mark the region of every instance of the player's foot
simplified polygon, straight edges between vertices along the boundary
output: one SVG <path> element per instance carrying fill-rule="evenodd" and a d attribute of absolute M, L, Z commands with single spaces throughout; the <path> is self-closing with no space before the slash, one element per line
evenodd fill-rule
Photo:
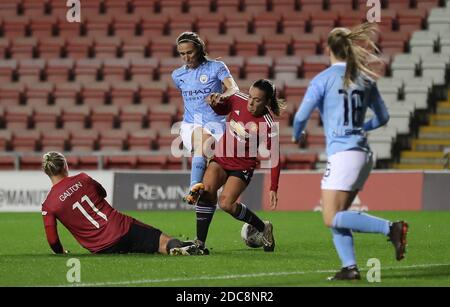
<path fill-rule="evenodd" d="M 189 245 L 180 247 L 177 247 L 170 249 L 170 255 L 175 256 L 184 256 L 199 255 L 203 255 L 203 251 L 200 249 L 199 249 L 197 245 L 193 244 Z"/>
<path fill-rule="evenodd" d="M 182 200 L 191 205 L 195 205 L 198 201 L 200 197 L 201 194 L 205 188 L 205 187 L 203 183 L 197 183 L 192 186 L 188 194 Z"/>
<path fill-rule="evenodd" d="M 268 221 L 264 221 L 265 226 L 262 237 L 263 247 L 264 251 L 267 252 L 273 252 L 275 248 L 275 240 L 273 234 L 273 224 Z"/>
<path fill-rule="evenodd" d="M 205 243 L 197 239 L 194 240 L 184 241 L 182 243 L 183 246 L 195 245 L 201 252 L 200 256 L 201 255 L 209 255 L 210 253 L 208 248 L 206 248 Z"/>
<path fill-rule="evenodd" d="M 343 268 L 339 271 L 333 276 L 328 278 L 328 280 L 332 281 L 337 280 L 360 280 L 361 278 L 360 273 L 356 265 L 355 266 L 345 267 Z"/>
<path fill-rule="evenodd" d="M 394 222 L 390 227 L 389 239 L 387 240 L 391 241 L 394 246 L 395 250 L 396 259 L 399 261 L 403 259 L 406 252 L 407 241 L 406 239 L 409 227 L 407 223 L 403 221 L 397 221 L 399 222 Z"/>

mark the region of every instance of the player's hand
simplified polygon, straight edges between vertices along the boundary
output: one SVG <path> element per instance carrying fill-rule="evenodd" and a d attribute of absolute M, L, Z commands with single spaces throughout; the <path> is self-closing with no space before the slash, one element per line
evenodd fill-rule
<path fill-rule="evenodd" d="M 215 106 L 221 102 L 222 98 L 220 93 L 213 93 L 207 97 L 207 103 L 212 106 L 214 107 Z"/>
<path fill-rule="evenodd" d="M 277 192 L 273 191 L 270 191 L 270 208 L 271 210 L 275 210 L 277 206 L 278 201 Z"/>

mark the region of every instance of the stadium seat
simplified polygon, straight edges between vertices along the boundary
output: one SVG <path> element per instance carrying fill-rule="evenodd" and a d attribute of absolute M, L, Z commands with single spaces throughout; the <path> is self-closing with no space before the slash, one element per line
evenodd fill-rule
<path fill-rule="evenodd" d="M 434 32 L 443 33 L 441 34 L 447 33 L 450 29 L 450 10 L 448 10 L 444 8 L 433 8 L 431 11 L 427 21 L 429 30 Z"/>
<path fill-rule="evenodd" d="M 284 11 L 286 12 L 283 12 L 281 24 L 282 32 L 286 34 L 291 34 L 295 33 L 302 34 L 304 33 L 306 28 L 306 24 L 309 23 L 311 17 L 310 13 L 302 12 Z"/>
<path fill-rule="evenodd" d="M 292 153 L 285 156 L 286 158 L 286 168 L 289 169 L 293 169 L 310 170 L 315 169 L 315 165 L 318 161 L 318 157 L 316 153 Z"/>
<path fill-rule="evenodd" d="M 20 104 L 24 99 L 25 85 L 22 83 L 3 83 L 1 84 L 0 85 L 0 105 L 5 106 L 16 106 Z"/>
<path fill-rule="evenodd" d="M 9 83 L 12 81 L 15 71 L 16 73 L 17 65 L 17 61 L 15 60 L 1 60 L 0 63 L 0 84 Z"/>
<path fill-rule="evenodd" d="M 19 130 L 13 132 L 12 145 L 13 150 L 16 152 L 32 152 L 38 149 L 39 142 L 41 133 L 37 130 Z"/>
<path fill-rule="evenodd" d="M 167 159 L 167 161 L 166 168 L 169 170 L 182 170 L 183 168 L 183 159 L 186 159 L 182 157 L 176 157 L 172 155 L 169 155 Z"/>
<path fill-rule="evenodd" d="M 336 26 L 339 18 L 337 12 L 331 11 L 323 11 L 321 12 L 316 12 L 313 16 L 311 20 L 311 22 L 312 32 L 318 34 L 322 35 L 323 37 L 327 37 L 329 32 Z"/>
<path fill-rule="evenodd" d="M 142 129 L 146 121 L 146 117 L 148 113 L 148 105 L 126 105 L 121 107 L 119 118 L 120 118 L 120 124 L 122 130 L 133 131 Z"/>
<path fill-rule="evenodd" d="M 287 102 L 299 106 L 299 105 L 303 98 L 308 86 L 309 86 L 310 80 L 308 79 L 296 79 L 298 80 L 286 81 L 284 89 L 284 95 Z"/>
<path fill-rule="evenodd" d="M 283 150 L 298 150 L 300 146 L 296 143 L 292 142 L 293 129 L 292 127 L 288 127 L 284 124 L 280 124 L 279 136 L 280 148 Z"/>
<path fill-rule="evenodd" d="M 0 130 L 0 152 L 3 152 L 8 150 L 10 146 L 10 144 L 12 137 L 12 132 L 8 130 Z"/>
<path fill-rule="evenodd" d="M 95 170 L 99 169 L 100 165 L 100 161 L 101 157 L 100 156 L 88 155 L 82 155 L 78 157 L 78 168 L 84 170 Z"/>
<path fill-rule="evenodd" d="M 299 1 L 300 9 L 303 12 L 315 12 L 313 13 L 319 12 L 323 10 L 324 4 L 322 0 L 297 0 Z"/>
<path fill-rule="evenodd" d="M 123 38 L 123 43 L 120 52 L 123 58 L 132 59 L 136 58 L 137 59 L 141 59 L 145 57 L 149 54 L 149 47 L 150 41 L 148 37 L 144 36 L 139 36 L 137 37 L 133 36 Z"/>
<path fill-rule="evenodd" d="M 225 16 L 224 14 L 206 14 L 204 15 L 199 15 L 196 26 L 198 34 L 202 37 L 206 37 L 212 38 L 222 33 L 222 27 L 224 26 Z"/>
<path fill-rule="evenodd" d="M 35 171 L 43 169 L 42 168 L 42 158 L 37 156 L 28 156 L 27 155 L 19 157 L 20 163 L 20 170 L 35 170 Z"/>
<path fill-rule="evenodd" d="M 177 107 L 173 105 L 169 104 L 157 104 L 149 106 L 149 112 L 148 116 L 150 124 L 150 128 L 158 130 L 165 130 L 170 129 L 175 118 L 177 114 Z"/>
<path fill-rule="evenodd" d="M 156 11 L 156 4 L 160 1 L 158 0 L 131 0 L 131 5 L 133 9 L 133 14 L 141 14 L 142 16 L 149 15 L 154 15 Z"/>
<path fill-rule="evenodd" d="M 166 57 L 174 56 L 176 52 L 176 36 L 154 36 L 152 39 L 152 43 L 150 48 L 151 52 L 150 53 L 152 58 L 162 58 Z"/>
<path fill-rule="evenodd" d="M 81 33 L 82 24 L 77 22 L 67 22 L 65 13 L 63 16 L 58 16 L 58 21 L 56 29 L 57 32 L 59 37 L 66 39 L 69 41 L 73 39 L 78 37 Z M 65 10 L 66 10 L 67 13 L 67 7 Z M 83 21 L 84 23 L 84 18 Z"/>
<path fill-rule="evenodd" d="M 44 16 L 46 12 L 47 8 L 49 4 L 49 0 L 22 0 L 22 5 L 21 5 L 25 15 L 28 16 L 33 17 Z"/>
<path fill-rule="evenodd" d="M 262 49 L 263 39 L 261 35 L 253 34 L 255 35 L 247 35 L 243 34 L 236 37 L 235 52 L 236 55 L 243 56 L 256 56 L 260 54 L 260 49 Z"/>
<path fill-rule="evenodd" d="M 354 10 L 354 1 L 350 0 L 328 0 L 327 3 L 327 9 L 332 11 L 349 12 L 353 10 Z"/>
<path fill-rule="evenodd" d="M 117 15 L 113 20 L 113 28 L 114 36 L 120 37 L 123 41 L 125 38 L 129 38 L 135 36 L 137 31 L 137 26 L 141 23 L 141 19 L 139 16 L 133 15 Z"/>
<path fill-rule="evenodd" d="M 54 84 L 50 82 L 41 82 L 39 83 L 30 83 L 26 88 L 25 97 L 26 95 L 26 105 L 31 106 L 38 108 L 43 107 L 49 104 L 51 95 L 54 89 Z"/>
<path fill-rule="evenodd" d="M 12 0 L 10 1 L 5 1 L 0 2 L 0 17 L 14 16 L 18 15 L 19 7 L 20 4 L 22 0 Z"/>
<path fill-rule="evenodd" d="M 112 82 L 111 99 L 111 103 L 116 106 L 120 106 L 131 105 L 135 102 L 139 89 L 137 83 L 133 82 Z"/>
<path fill-rule="evenodd" d="M 187 15 L 183 14 L 184 15 L 176 15 L 169 17 L 169 22 L 167 26 L 168 32 L 170 34 L 176 36 L 186 31 L 192 32 L 194 28 L 194 24 L 198 23 L 197 22 L 197 17 L 196 15 L 188 14 Z"/>
<path fill-rule="evenodd" d="M 318 56 L 312 55 L 310 56 L 305 56 L 303 60 L 303 70 L 304 78 L 308 79 L 312 79 L 314 77 L 319 73 L 329 67 L 329 60 L 328 56 Z"/>
<path fill-rule="evenodd" d="M 68 81 L 74 67 L 74 60 L 70 59 L 52 59 L 47 62 L 46 74 L 45 72 L 47 82 L 48 81 L 57 83 L 66 82 Z"/>
<path fill-rule="evenodd" d="M 219 13 L 223 13 L 229 16 L 237 13 L 243 8 L 242 5 L 243 4 L 241 0 L 220 0 L 215 3 L 216 5 L 216 11 Z"/>
<path fill-rule="evenodd" d="M 75 36 L 70 39 L 68 39 L 67 44 L 67 57 L 68 57 L 75 60 L 84 59 L 88 58 L 93 53 L 92 49 L 93 45 L 93 38 L 91 37 L 81 37 Z"/>
<path fill-rule="evenodd" d="M 263 49 L 264 47 L 264 53 L 266 56 L 270 56 L 276 58 L 281 56 L 282 57 L 287 55 L 292 42 L 292 36 L 289 34 L 279 34 L 275 36 L 264 36 Z"/>
<path fill-rule="evenodd" d="M 0 156 L 0 170 L 14 170 L 15 168 L 16 158 L 12 156 Z"/>
<path fill-rule="evenodd" d="M 339 26 L 344 27 L 351 28 L 355 26 L 360 24 L 367 19 L 367 12 L 366 8 L 362 9 L 353 11 L 349 10 L 340 10 L 339 19 Z"/>
<path fill-rule="evenodd" d="M 171 149 L 173 144 L 174 144 L 175 139 L 179 138 L 179 134 L 177 133 L 172 133 L 172 132 L 169 126 L 169 129 L 165 128 L 159 130 L 157 143 L 158 145 L 158 149 L 161 150 L 169 150 Z M 181 145 L 181 139 L 179 139 L 180 143 Z M 153 127 L 152 125 L 152 129 L 156 129 Z"/>
<path fill-rule="evenodd" d="M 224 15 L 226 16 L 225 23 L 225 28 L 226 34 L 231 34 L 236 36 L 234 37 L 238 37 L 245 34 L 249 33 L 250 22 L 251 23 L 253 19 L 253 14 L 248 12 L 242 13 L 236 13 Z"/>
<path fill-rule="evenodd" d="M 96 37 L 94 40 L 94 48 L 95 58 L 99 59 L 103 59 L 116 58 L 118 55 L 119 49 L 121 46 L 122 42 L 120 38 L 118 37 Z"/>
<path fill-rule="evenodd" d="M 41 149 L 42 152 L 54 151 L 63 152 L 67 151 L 70 138 L 70 134 L 69 131 L 61 129 L 49 129 L 47 130 L 42 130 Z"/>
<path fill-rule="evenodd" d="M 208 35 L 206 39 L 207 50 L 210 57 L 214 59 L 215 58 L 227 57 L 231 54 L 231 50 L 235 43 L 235 40 L 233 35 Z"/>
<path fill-rule="evenodd" d="M 428 55 L 433 54 L 435 49 L 435 45 L 437 45 L 439 37 L 438 33 L 429 31 L 417 31 L 413 33 L 411 38 L 409 42 L 410 48 L 410 52 L 413 54 L 424 55 Z"/>
<path fill-rule="evenodd" d="M 35 52 L 35 48 L 37 47 L 37 38 L 31 37 L 18 37 L 13 39 L 12 40 L 12 44 L 10 50 L 12 58 L 17 59 L 23 60 L 32 59 Z"/>
<path fill-rule="evenodd" d="M 246 79 L 255 80 L 262 78 L 268 79 L 273 64 L 273 60 L 272 57 L 250 57 L 246 59 L 245 72 Z"/>
<path fill-rule="evenodd" d="M 224 57 L 220 58 L 220 61 L 222 61 L 226 64 L 230 71 L 234 79 L 239 79 L 243 73 L 243 72 L 240 70 L 244 68 L 245 61 L 244 57 L 240 56 L 235 56 L 231 57 Z"/>
<path fill-rule="evenodd" d="M 107 15 L 116 16 L 122 16 L 128 13 L 129 9 L 131 5 L 131 0 L 104 0 L 104 5 L 106 12 Z"/>
<path fill-rule="evenodd" d="M 169 15 L 171 14 L 175 16 L 178 15 L 180 16 L 183 13 L 185 5 L 185 0 L 165 0 L 163 1 L 159 1 L 158 4 L 159 9 L 161 14 Z"/>
<path fill-rule="evenodd" d="M 153 82 L 156 70 L 158 66 L 158 60 L 155 58 L 146 58 L 148 59 L 140 58 L 131 58 L 130 70 L 131 80 L 141 83 L 149 82 Z"/>
<path fill-rule="evenodd" d="M 174 83 L 169 83 L 167 91 L 166 91 L 168 103 L 171 105 L 175 106 L 179 111 L 183 113 L 184 111 L 184 102 L 179 88 L 176 87 Z"/>
<path fill-rule="evenodd" d="M 274 69 L 274 79 L 279 80 L 295 80 L 298 78 L 300 69 L 302 65 L 302 61 L 301 57 L 295 56 L 286 56 L 282 57 L 277 57 L 275 60 L 273 71 Z"/>
<path fill-rule="evenodd" d="M 391 66 L 392 74 L 395 79 L 400 79 L 404 80 L 414 78 L 415 76 L 417 67 L 420 63 L 420 56 L 416 55 L 408 54 L 397 54 L 394 58 Z"/>
<path fill-rule="evenodd" d="M 394 55 L 399 53 L 403 53 L 405 50 L 406 43 L 409 41 L 410 35 L 408 32 L 381 32 L 380 41 L 381 50 L 383 54 L 388 55 Z"/>
<path fill-rule="evenodd" d="M 113 18 L 112 16 L 104 15 L 100 15 L 96 16 L 87 16 L 86 19 L 86 35 L 89 37 L 95 37 L 93 38 L 102 37 L 106 37 L 108 36 L 110 32 L 110 28 L 112 25 Z"/>
<path fill-rule="evenodd" d="M 31 18 L 30 27 L 33 38 L 34 37 L 39 39 L 51 37 L 52 36 L 54 32 L 54 28 L 57 24 L 58 20 L 56 16 L 47 16 L 43 17 L 33 17 Z"/>
<path fill-rule="evenodd" d="M 164 15 L 156 14 L 158 15 L 146 15 L 146 14 L 142 16 L 141 26 L 142 36 L 156 38 L 162 35 L 165 31 L 168 21 L 168 16 Z"/>
<path fill-rule="evenodd" d="M 11 15 L 13 16 L 5 16 L 3 20 L 3 36 L 10 39 L 19 38 L 23 38 L 26 34 L 26 30 L 29 24 L 30 20 L 31 19 L 27 16 L 17 16 Z"/>
<path fill-rule="evenodd" d="M 135 156 L 114 155 L 112 156 L 105 156 L 103 161 L 103 165 L 104 169 L 135 169 L 137 164 L 137 157 Z"/>
<path fill-rule="evenodd" d="M 385 3 L 389 9 L 403 10 L 408 9 L 411 7 L 411 1 L 409 0 L 388 0 L 390 1 L 385 1 Z"/>
<path fill-rule="evenodd" d="M 271 8 L 273 12 L 281 12 L 279 13 L 288 12 L 292 12 L 298 10 L 299 7 L 298 6 L 297 0 L 278 0 L 276 1 L 269 1 L 269 5 Z"/>
<path fill-rule="evenodd" d="M 263 13 L 268 11 L 269 3 L 272 1 L 264 0 L 243 0 L 242 6 L 244 11 L 249 12 L 253 12 L 251 13 L 258 14 Z"/>
<path fill-rule="evenodd" d="M 72 106 L 68 107 L 64 107 L 62 117 L 63 127 L 67 130 L 81 130 L 86 127 L 86 123 L 90 120 L 91 108 L 88 106 Z"/>
<path fill-rule="evenodd" d="M 7 38 L 3 38 L 5 37 L 1 38 L 0 39 L 0 58 L 3 59 L 6 57 L 7 53 L 9 53 L 10 44 L 10 40 Z M 1 28 L 1 19 L 0 21 L 0 30 Z"/>
<path fill-rule="evenodd" d="M 407 31 L 410 32 L 421 30 L 423 27 L 424 21 L 426 18 L 426 11 L 422 12 L 418 10 L 410 9 L 412 10 L 402 10 L 398 12 L 398 18 L 399 30 L 403 32 Z"/>
<path fill-rule="evenodd" d="M 428 12 L 434 8 L 438 7 L 440 3 L 439 2 L 441 1 L 437 0 L 419 0 L 421 1 L 416 1 L 416 8 L 422 11 L 426 11 Z M 448 6 L 447 4 L 447 8 L 448 10 Z"/>
<path fill-rule="evenodd" d="M 300 34 L 294 33 L 293 36 L 292 46 L 293 54 L 296 56 L 305 56 L 314 55 L 318 53 L 319 46 L 321 45 L 321 40 L 320 35 L 316 34 L 305 33 Z"/>
<path fill-rule="evenodd" d="M 125 80 L 126 78 L 130 63 L 131 62 L 127 59 L 122 59 L 108 58 L 103 61 L 103 68 L 102 72 L 103 76 L 103 80 L 109 82 L 121 82 Z"/>
<path fill-rule="evenodd" d="M 71 151 L 76 152 L 91 152 L 96 149 L 98 137 L 99 135 L 98 131 L 90 129 L 85 130 L 73 130 L 71 133 L 71 138 L 70 143 Z"/>
<path fill-rule="evenodd" d="M 34 122 L 34 128 L 43 131 L 47 131 L 56 129 L 61 115 L 61 108 L 58 106 L 42 106 L 40 107 L 35 107 L 33 120 Z"/>
<path fill-rule="evenodd" d="M 255 33 L 267 36 L 270 35 L 275 36 L 278 32 L 279 23 L 281 22 L 281 14 L 277 14 L 272 12 L 262 12 L 256 15 L 255 15 L 253 24 L 254 26 L 254 31 Z"/>
<path fill-rule="evenodd" d="M 102 64 L 101 60 L 97 59 L 78 59 L 75 65 L 74 74 L 76 82 L 86 83 L 90 83 L 95 82 L 98 78 Z"/>
<path fill-rule="evenodd" d="M 183 65 L 181 59 L 177 58 L 164 58 L 160 60 L 159 74 L 159 78 L 161 81 L 172 82 L 172 76 L 171 76 L 173 71 Z"/>
<path fill-rule="evenodd" d="M 139 155 L 137 159 L 137 168 L 140 169 L 144 169 L 149 170 L 147 169 L 156 170 L 166 169 L 167 157 L 166 155 Z"/>
<path fill-rule="evenodd" d="M 94 107 L 98 107 L 106 104 L 107 99 L 111 88 L 109 83 L 105 82 L 94 82 L 90 83 L 84 83 L 82 93 L 83 100 L 83 104 L 88 105 Z"/>
<path fill-rule="evenodd" d="M 46 65 L 45 60 L 39 59 L 24 59 L 19 62 L 18 73 L 20 77 L 19 78 L 20 82 L 25 83 L 33 83 L 40 82 L 43 73 Z"/>
<path fill-rule="evenodd" d="M 97 106 L 92 109 L 91 122 L 91 128 L 98 130 L 108 130 L 112 129 L 116 126 L 116 122 L 118 119 L 119 111 L 119 107 L 114 105 L 105 105 L 101 106 Z"/>
<path fill-rule="evenodd" d="M 103 130 L 100 132 L 99 145 L 99 150 L 106 151 L 123 151 L 125 148 L 126 141 L 128 137 L 128 132 L 124 130 L 118 130 L 114 129 L 112 130 Z"/>
<path fill-rule="evenodd" d="M 49 60 L 62 57 L 63 50 L 65 50 L 65 48 L 66 42 L 64 38 L 60 37 L 46 37 L 48 38 L 44 38 L 40 39 L 37 48 L 37 52 L 39 56 L 39 58 L 47 60 Z"/>
<path fill-rule="evenodd" d="M 145 82 L 140 84 L 140 90 L 139 94 L 141 102 L 141 104 L 148 105 L 148 106 L 152 105 L 159 104 L 164 101 L 164 96 L 167 90 L 168 86 L 166 82 L 162 82 L 160 81 L 158 82 L 153 82 L 149 83 Z"/>
<path fill-rule="evenodd" d="M 59 83 L 59 82 L 55 84 L 55 89 L 53 94 L 54 100 L 54 104 L 60 106 L 64 108 L 66 107 L 75 106 L 78 102 L 80 98 L 79 96 L 81 92 L 81 85 L 75 82 L 67 83 Z"/>
<path fill-rule="evenodd" d="M 134 152 L 143 151 L 147 151 L 151 150 L 155 147 L 155 143 L 157 138 L 157 134 L 155 130 L 151 129 L 147 129 L 149 130 L 136 130 L 130 131 L 130 133 L 128 139 L 128 146 L 129 151 L 136 151 Z"/>

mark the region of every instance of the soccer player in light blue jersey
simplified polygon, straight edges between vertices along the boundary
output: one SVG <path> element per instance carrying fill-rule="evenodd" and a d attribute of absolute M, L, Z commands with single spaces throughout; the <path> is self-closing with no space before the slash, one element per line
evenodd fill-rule
<path fill-rule="evenodd" d="M 195 204 L 204 186 L 201 182 L 206 168 L 207 158 L 204 148 L 208 148 L 214 141 L 219 141 L 223 134 L 225 126 L 225 116 L 217 115 L 205 101 L 210 97 L 218 97 L 227 98 L 236 93 L 239 89 L 224 62 L 208 59 L 204 42 L 195 32 L 184 32 L 177 39 L 177 50 L 185 65 L 172 72 L 173 83 L 180 89 L 184 102 L 184 114 L 180 132 L 184 147 L 193 154 L 190 184 L 190 192 L 184 199 L 190 204 Z"/>
<path fill-rule="evenodd" d="M 405 253 L 408 224 L 402 221 L 393 222 L 358 212 L 348 211 L 359 190 L 361 190 L 372 169 L 372 154 L 367 141 L 366 132 L 377 128 L 387 123 L 389 119 L 389 115 L 374 80 L 377 76 L 368 65 L 368 58 L 376 58 L 375 53 L 377 48 L 370 38 L 376 28 L 375 24 L 365 23 L 351 30 L 344 28 L 337 28 L 331 31 L 328 37 L 328 51 L 332 65 L 312 80 L 294 120 L 294 140 L 298 142 L 302 136 L 308 119 L 315 108 L 319 109 L 323 123 L 326 137 L 326 148 L 328 159 L 327 168 L 322 180 L 323 219 L 326 226 L 331 228 L 335 247 L 342 263 L 342 269 L 329 279 L 344 280 L 361 279 L 354 252 L 352 231 L 367 233 L 378 233 L 386 235 L 394 246 L 397 260 L 403 259 Z M 375 115 L 371 120 L 365 121 L 366 112 L 368 108 L 372 109 Z"/>

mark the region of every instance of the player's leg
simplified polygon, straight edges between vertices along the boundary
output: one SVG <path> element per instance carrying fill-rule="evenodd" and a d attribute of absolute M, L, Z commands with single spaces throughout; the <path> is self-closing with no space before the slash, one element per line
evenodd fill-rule
<path fill-rule="evenodd" d="M 265 251 L 273 251 L 275 246 L 275 241 L 273 237 L 273 226 L 269 221 L 263 222 L 253 211 L 246 207 L 244 203 L 237 202 L 239 197 L 248 185 L 252 176 L 252 171 L 234 171 L 229 173 L 229 176 L 221 194 L 219 197 L 219 204 L 220 208 L 231 215 L 236 219 L 247 223 L 253 226 L 261 233 Z"/>
<path fill-rule="evenodd" d="M 214 161 L 211 161 L 208 166 L 203 179 L 204 186 L 204 190 L 196 206 L 196 218 L 197 240 L 204 246 L 212 219 L 216 209 L 217 199 L 217 192 L 224 184 L 227 178 L 227 174 L 219 164 Z"/>

